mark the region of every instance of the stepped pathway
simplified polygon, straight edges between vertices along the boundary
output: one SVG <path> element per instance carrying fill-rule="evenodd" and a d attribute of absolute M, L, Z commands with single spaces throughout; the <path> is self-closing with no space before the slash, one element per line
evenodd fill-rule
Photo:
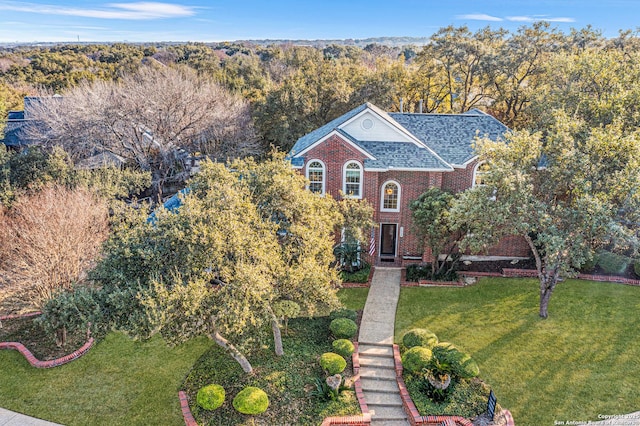
<path fill-rule="evenodd" d="M 372 425 L 379 426 L 402 426 L 409 425 L 406 414 L 403 409 L 396 378 L 392 346 L 393 342 L 395 315 L 400 290 L 401 268 L 380 268 L 376 266 L 364 310 L 360 327 L 359 342 L 360 378 L 365 400 L 372 415 Z"/>

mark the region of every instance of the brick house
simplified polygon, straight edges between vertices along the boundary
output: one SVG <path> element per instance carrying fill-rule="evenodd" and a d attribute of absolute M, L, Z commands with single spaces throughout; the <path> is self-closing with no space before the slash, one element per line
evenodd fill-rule
<path fill-rule="evenodd" d="M 338 199 L 341 191 L 350 197 L 369 200 L 374 209 L 374 220 L 380 225 L 372 234 L 372 260 L 374 264 L 401 265 L 418 261 L 430 261 L 430 253 L 424 253 L 412 230 L 409 203 L 431 186 L 454 192 L 462 191 L 482 182 L 483 163 L 478 163 L 472 144 L 476 135 L 497 139 L 509 129 L 490 115 L 476 109 L 460 114 L 387 113 L 367 102 L 302 137 L 295 143 L 288 156 L 293 166 L 309 179 L 309 189 L 320 194 L 327 193 Z M 487 253 L 492 259 L 529 257 L 529 249 L 524 239 L 513 237 L 505 239 Z"/>

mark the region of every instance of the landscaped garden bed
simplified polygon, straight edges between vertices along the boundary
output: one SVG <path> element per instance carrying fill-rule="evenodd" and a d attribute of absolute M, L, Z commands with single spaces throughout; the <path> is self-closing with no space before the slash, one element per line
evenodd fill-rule
<path fill-rule="evenodd" d="M 283 335 L 285 354 L 281 357 L 275 356 L 273 348 L 266 344 L 250 354 L 249 359 L 254 367 L 254 374 L 249 375 L 243 372 L 239 365 L 220 348 L 214 345 L 197 361 L 182 386 L 189 396 L 192 413 L 200 425 L 234 425 L 255 424 L 271 425 L 278 424 L 320 424 L 325 417 L 360 414 L 360 409 L 352 389 L 341 392 L 336 399 L 326 399 L 317 394 L 318 380 L 324 381 L 325 374 L 319 364 L 320 354 L 333 351 L 329 328 L 331 320 L 327 317 L 317 318 L 296 318 L 289 321 L 288 333 Z M 263 414 L 252 416 L 241 414 L 232 406 L 232 400 L 239 392 L 248 386 L 254 386 L 265 391 L 269 399 L 269 407 Z M 227 396 L 223 404 L 214 411 L 203 410 L 195 404 L 197 391 L 208 384 L 217 384 L 223 387 Z M 343 373 L 348 384 L 351 380 L 352 367 L 350 357 L 347 366 Z"/>
<path fill-rule="evenodd" d="M 534 279 L 483 278 L 474 286 L 463 288 L 402 288 L 398 306 L 395 335 L 400 337 L 411 328 L 429 328 L 441 339 L 451 342 L 472 356 L 478 363 L 482 377 L 495 393 L 499 404 L 511 411 L 517 425 L 530 426 L 543 425 L 566 419 L 597 420 L 598 414 L 607 413 L 621 414 L 637 411 L 637 398 L 640 388 L 636 379 L 640 374 L 640 348 L 636 343 L 640 337 L 640 318 L 632 313 L 636 311 L 640 295 L 638 288 L 619 284 L 569 280 L 558 285 L 549 307 L 549 319 L 543 320 L 538 315 L 539 282 Z M 421 405 L 419 398 L 414 398 L 416 405 Z"/>
<path fill-rule="evenodd" d="M 88 337 L 86 332 L 79 331 L 74 333 L 68 333 L 65 345 L 57 345 L 55 334 L 46 332 L 43 327 L 37 320 L 37 316 L 24 317 L 7 319 L 2 321 L 2 328 L 0 328 L 0 342 L 15 342 L 22 343 L 38 360 L 49 360 L 59 358 L 69 354 L 79 348 L 87 342 Z"/>

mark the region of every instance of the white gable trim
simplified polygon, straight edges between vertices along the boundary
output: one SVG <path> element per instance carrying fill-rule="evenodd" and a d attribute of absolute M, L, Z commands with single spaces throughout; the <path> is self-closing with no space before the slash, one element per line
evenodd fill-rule
<path fill-rule="evenodd" d="M 350 141 L 344 138 L 337 130 L 334 130 L 325 136 L 298 153 L 293 156 L 295 157 L 299 157 L 322 143 L 331 137 L 335 135 L 339 136 L 343 141 L 364 155 L 368 158 L 372 160 L 377 160 L 376 158 L 366 151 L 357 145 Z"/>
<path fill-rule="evenodd" d="M 362 111 L 340 125 L 338 128 L 343 129 L 344 127 L 357 120 L 363 115 L 367 113 L 370 113 L 376 116 L 390 127 L 397 133 L 416 145 L 422 148 L 427 148 L 425 144 L 417 138 L 402 126 L 385 113 L 375 108 L 371 104 L 367 104 L 367 108 Z"/>
<path fill-rule="evenodd" d="M 469 160 L 462 164 L 452 164 L 453 167 L 459 169 L 464 169 L 468 167 L 471 163 L 479 158 L 477 155 L 476 155 Z"/>

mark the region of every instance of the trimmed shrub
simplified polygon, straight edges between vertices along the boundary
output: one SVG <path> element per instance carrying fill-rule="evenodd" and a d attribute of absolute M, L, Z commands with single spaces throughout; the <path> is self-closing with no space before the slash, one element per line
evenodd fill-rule
<path fill-rule="evenodd" d="M 196 399 L 198 406 L 206 410 L 212 411 L 220 407 L 223 403 L 225 399 L 225 391 L 223 387 L 217 384 L 213 384 L 202 387 L 198 392 Z"/>
<path fill-rule="evenodd" d="M 402 341 L 403 345 L 408 349 L 417 346 L 421 346 L 431 348 L 435 346 L 438 342 L 437 336 L 432 332 L 426 329 L 413 329 L 404 334 Z"/>
<path fill-rule="evenodd" d="M 266 411 L 269 404 L 269 400 L 267 394 L 261 389 L 256 387 L 248 386 L 237 394 L 232 403 L 234 408 L 239 412 L 243 414 L 254 415 L 260 414 Z"/>
<path fill-rule="evenodd" d="M 418 373 L 427 368 L 433 356 L 431 349 L 424 347 L 419 346 L 415 346 L 408 350 L 402 357 L 402 364 L 405 369 L 411 373 Z"/>
<path fill-rule="evenodd" d="M 357 329 L 357 324 L 353 320 L 346 318 L 337 318 L 332 321 L 330 325 L 330 329 L 334 336 L 339 339 L 350 339 L 356 335 Z"/>
<path fill-rule="evenodd" d="M 634 272 L 636 276 L 640 277 L 640 260 L 636 260 L 634 263 Z"/>
<path fill-rule="evenodd" d="M 475 360 L 473 360 L 469 355 L 469 358 L 460 364 L 456 370 L 456 374 L 461 377 L 467 379 L 478 377 L 480 373 L 479 367 Z"/>
<path fill-rule="evenodd" d="M 333 320 L 339 318 L 347 318 L 353 321 L 356 321 L 357 317 L 357 313 L 355 310 L 343 308 L 331 312 L 329 316 L 331 320 Z"/>
<path fill-rule="evenodd" d="M 332 346 L 334 350 L 334 352 L 346 358 L 352 355 L 355 349 L 354 344 L 350 341 L 346 339 L 339 339 L 332 342 Z"/>
<path fill-rule="evenodd" d="M 624 256 L 609 252 L 605 251 L 598 254 L 598 264 L 606 274 L 623 274 L 627 267 L 630 262 L 630 259 Z"/>
<path fill-rule="evenodd" d="M 329 375 L 333 375 L 341 373 L 346 367 L 347 363 L 345 359 L 340 355 L 336 353 L 328 352 L 321 355 L 320 360 L 320 365 Z"/>

